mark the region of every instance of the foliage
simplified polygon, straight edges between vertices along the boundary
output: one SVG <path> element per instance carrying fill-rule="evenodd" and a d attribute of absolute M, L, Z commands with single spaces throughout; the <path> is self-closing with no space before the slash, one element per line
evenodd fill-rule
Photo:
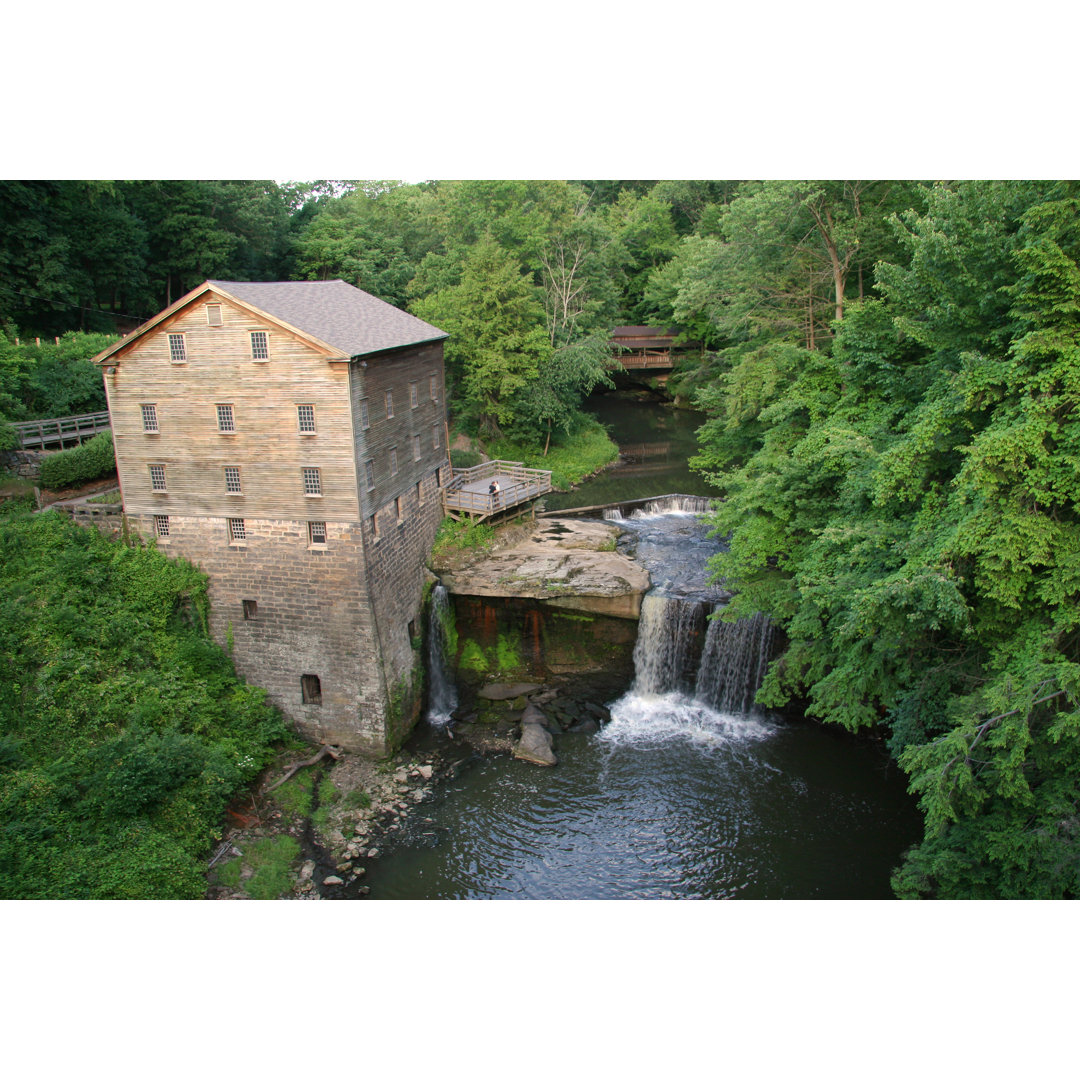
<path fill-rule="evenodd" d="M 105 411 L 106 403 L 102 372 L 89 360 L 117 340 L 116 335 L 100 333 L 92 334 L 70 331 L 56 342 L 49 341 L 38 344 L 22 340 L 17 345 L 14 336 L 0 333 L 0 415 L 14 421 L 53 418 Z"/>
<path fill-rule="evenodd" d="M 85 443 L 73 448 L 48 455 L 42 462 L 40 481 L 43 488 L 53 491 L 59 491 L 98 479 L 115 472 L 116 466 L 111 431 L 103 431 Z"/>
<path fill-rule="evenodd" d="M 239 683 L 226 656 L 206 635 L 207 579 L 188 563 L 169 561 L 152 549 L 117 545 L 52 513 L 0 520 L 0 643 L 13 675 L 0 685 L 0 894 L 5 898 L 195 898 L 205 893 L 202 861 L 219 831 L 225 805 L 269 760 L 272 744 L 286 733 L 280 717 L 265 704 L 263 692 Z"/>
<path fill-rule="evenodd" d="M 713 524 L 731 543 L 713 569 L 738 591 L 732 612 L 764 611 L 785 629 L 789 647 L 769 671 L 758 701 L 774 706 L 801 697 L 809 713 L 850 728 L 880 728 L 908 774 L 925 817 L 925 836 L 893 877 L 901 896 L 1036 897 L 1077 895 L 1077 739 L 1080 716 L 1080 438 L 1075 424 L 1080 365 L 1080 241 L 1075 184 L 971 183 L 936 186 L 925 193 L 925 206 L 894 217 L 902 258 L 877 268 L 882 299 L 846 304 L 830 348 L 807 349 L 804 330 L 776 326 L 757 346 L 735 350 L 702 400 L 710 411 L 696 464 L 726 492 Z"/>
<path fill-rule="evenodd" d="M 293 881 L 292 867 L 301 854 L 300 842 L 290 834 L 260 838 L 250 843 L 241 855 L 221 865 L 216 871 L 219 882 L 232 888 L 241 888 L 250 899 L 261 900 L 277 899 L 289 891 Z"/>
<path fill-rule="evenodd" d="M 495 530 L 492 525 L 469 517 L 458 522 L 448 517 L 443 519 L 438 528 L 432 549 L 432 559 L 439 560 L 454 551 L 481 551 L 490 548 L 495 539 Z"/>
<path fill-rule="evenodd" d="M 493 444 L 489 449 L 499 460 L 521 461 L 525 467 L 552 471 L 552 486 L 558 490 L 567 490 L 617 460 L 618 448 L 600 423 L 587 414 L 578 413 L 570 420 L 570 433 L 554 432 L 550 446 L 546 452 L 536 444 L 524 444 L 505 438 Z"/>

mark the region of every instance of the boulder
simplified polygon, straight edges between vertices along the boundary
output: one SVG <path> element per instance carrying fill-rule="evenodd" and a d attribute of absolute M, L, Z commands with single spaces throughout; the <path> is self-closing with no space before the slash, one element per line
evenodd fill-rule
<path fill-rule="evenodd" d="M 343 879 L 336 875 L 331 875 L 323 878 L 323 885 L 328 886 L 343 885 L 344 883 Z"/>
<path fill-rule="evenodd" d="M 557 758 L 552 750 L 552 735 L 539 723 L 523 723 L 521 738 L 514 748 L 513 753 L 515 758 L 539 765 L 550 766 L 557 764 Z"/>
<path fill-rule="evenodd" d="M 478 691 L 477 696 L 486 700 L 499 701 L 512 700 L 541 689 L 541 684 L 517 683 L 493 683 L 485 686 Z"/>

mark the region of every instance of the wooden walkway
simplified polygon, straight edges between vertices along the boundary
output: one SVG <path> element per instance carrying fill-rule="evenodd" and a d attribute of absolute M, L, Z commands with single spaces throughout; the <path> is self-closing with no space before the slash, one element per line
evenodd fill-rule
<path fill-rule="evenodd" d="M 510 516 L 524 512 L 533 501 L 552 490 L 550 471 L 523 468 L 522 462 L 499 461 L 484 462 L 470 469 L 454 470 L 453 478 L 443 491 L 443 507 L 446 514 L 457 521 L 467 517 L 479 520 L 500 516 Z M 495 497 L 490 494 L 489 487 L 493 480 L 498 480 L 500 491 Z"/>
<path fill-rule="evenodd" d="M 79 443 L 110 428 L 109 412 L 105 412 L 60 418 L 12 423 L 20 438 L 20 448 L 24 450 L 44 450 L 52 448 L 63 449 L 66 445 Z"/>

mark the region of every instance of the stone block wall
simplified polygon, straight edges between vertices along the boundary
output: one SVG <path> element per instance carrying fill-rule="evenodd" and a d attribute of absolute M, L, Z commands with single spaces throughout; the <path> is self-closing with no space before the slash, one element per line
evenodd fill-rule
<path fill-rule="evenodd" d="M 236 671 L 248 682 L 266 689 L 270 699 L 306 737 L 375 756 L 388 752 L 386 691 L 378 653 L 378 633 L 368 592 L 362 531 L 360 525 L 326 521 L 327 544 L 310 545 L 307 521 L 244 519 L 245 541 L 231 542 L 228 518 L 169 516 L 169 537 L 157 539 L 160 551 L 168 556 L 186 558 L 208 574 L 210 581 L 210 633 L 225 648 L 231 638 Z M 318 676 L 321 701 L 304 703 L 302 677 Z M 155 535 L 153 516 L 129 516 L 129 525 L 147 537 Z"/>

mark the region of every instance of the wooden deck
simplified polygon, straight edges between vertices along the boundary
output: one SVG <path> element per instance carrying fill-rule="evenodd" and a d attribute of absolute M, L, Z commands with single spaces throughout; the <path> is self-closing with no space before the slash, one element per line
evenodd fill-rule
<path fill-rule="evenodd" d="M 444 513 L 456 520 L 469 517 L 480 520 L 523 512 L 536 499 L 552 490 L 550 471 L 523 468 L 522 462 L 498 461 L 484 462 L 472 468 L 454 471 L 452 480 L 443 490 Z M 501 490 L 494 498 L 489 492 L 490 483 L 497 479 Z"/>
<path fill-rule="evenodd" d="M 12 423 L 20 438 L 20 448 L 26 450 L 43 450 L 51 448 L 63 449 L 66 445 L 79 443 L 110 427 L 110 417 L 108 411 L 98 413 L 60 418 Z"/>

